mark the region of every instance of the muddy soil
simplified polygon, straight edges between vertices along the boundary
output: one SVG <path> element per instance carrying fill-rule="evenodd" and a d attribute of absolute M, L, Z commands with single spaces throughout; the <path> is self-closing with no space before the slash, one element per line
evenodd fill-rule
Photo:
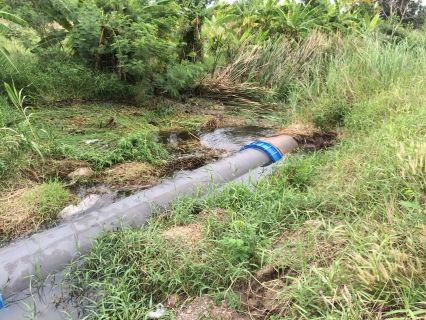
<path fill-rule="evenodd" d="M 172 155 L 172 159 L 161 165 L 154 166 L 147 163 L 133 162 L 119 164 L 94 175 L 69 183 L 70 187 L 82 202 L 88 195 L 100 195 L 99 199 L 82 212 L 86 213 L 110 204 L 125 197 L 155 186 L 161 183 L 163 179 L 172 177 L 175 172 L 194 170 L 231 154 L 247 143 L 268 135 L 272 130 L 264 127 L 246 126 L 244 127 L 230 127 L 215 129 L 201 129 L 193 131 L 159 131 L 158 136 L 158 142 L 163 143 Z M 335 133 L 324 133 L 295 126 L 290 126 L 279 133 L 293 136 L 298 143 L 302 152 L 317 151 L 332 146 L 336 137 Z M 40 179 L 53 178 L 54 173 L 59 178 L 66 179 L 77 168 L 88 164 L 70 160 L 53 161 L 49 160 L 39 169 L 40 175 L 36 175 L 34 170 L 27 174 L 36 180 Z M 214 146 L 222 146 L 226 149 L 213 148 Z"/>
<path fill-rule="evenodd" d="M 291 301 L 286 299 L 282 294 L 288 280 L 284 280 L 284 275 L 291 275 L 290 271 L 269 266 L 265 266 L 254 275 L 252 279 L 247 283 L 238 284 L 234 290 L 241 300 L 241 310 L 239 311 L 231 308 L 225 300 L 218 303 L 212 298 L 206 295 L 194 298 L 186 298 L 182 296 L 174 295 L 170 296 L 164 303 L 165 307 L 173 310 L 176 319 L 184 320 L 201 319 L 233 319 L 244 320 L 248 319 L 263 320 L 274 316 L 280 319 L 284 319 L 286 315 L 286 310 Z"/>
<path fill-rule="evenodd" d="M 212 298 L 205 295 L 194 299 L 188 303 L 185 304 L 179 308 L 176 308 L 176 301 L 180 300 L 178 297 L 174 296 L 169 297 L 165 307 L 175 308 L 175 320 L 190 320 L 205 319 L 238 320 L 249 320 L 250 318 L 246 315 L 242 313 L 236 311 L 228 307 L 225 302 L 218 306 Z"/>
<path fill-rule="evenodd" d="M 276 135 L 283 135 L 283 134 L 291 136 L 297 141 L 299 145 L 299 149 L 306 152 L 323 150 L 333 146 L 337 139 L 337 132 L 323 132 L 319 131 L 312 127 L 307 127 L 306 125 L 294 124 L 278 132 Z"/>
<path fill-rule="evenodd" d="M 169 161 L 160 168 L 160 177 L 167 177 L 172 176 L 175 172 L 180 171 L 193 170 L 201 167 L 207 164 L 218 160 L 222 158 L 227 152 L 223 150 L 208 150 L 204 153 L 199 155 L 186 155 Z"/>
<path fill-rule="evenodd" d="M 271 266 L 265 266 L 254 275 L 253 279 L 246 284 L 242 284 L 237 287 L 236 291 L 240 296 L 244 312 L 252 319 L 267 319 L 273 315 L 285 318 L 286 307 L 290 304 L 290 300 L 287 299 L 281 294 L 287 285 L 283 277 L 285 275 L 290 275 L 288 270 L 276 268 Z"/>

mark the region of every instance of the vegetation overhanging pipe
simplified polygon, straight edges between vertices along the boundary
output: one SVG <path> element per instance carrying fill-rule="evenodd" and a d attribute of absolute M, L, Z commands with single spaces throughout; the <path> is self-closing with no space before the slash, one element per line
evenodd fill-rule
<path fill-rule="evenodd" d="M 155 206 L 160 209 L 166 209 L 171 201 L 179 197 L 197 194 L 205 194 L 209 188 L 215 185 L 233 180 L 255 168 L 277 161 L 283 156 L 298 147 L 297 143 L 292 137 L 281 135 L 259 141 L 242 148 L 240 152 L 211 164 L 187 173 L 181 172 L 173 179 L 150 189 L 141 192 L 100 209 L 59 225 L 51 229 L 14 243 L 7 247 L 0 249 L 0 292 L 5 300 L 16 293 L 27 288 L 30 284 L 32 274 L 44 280 L 49 274 L 62 270 L 63 266 L 91 249 L 92 245 L 92 238 L 99 234 L 104 230 L 116 230 L 122 225 L 141 226 L 148 220 L 152 212 L 156 210 Z"/>

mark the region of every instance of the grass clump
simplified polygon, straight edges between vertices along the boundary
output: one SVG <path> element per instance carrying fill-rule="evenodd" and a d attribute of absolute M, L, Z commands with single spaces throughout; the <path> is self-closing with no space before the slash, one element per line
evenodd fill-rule
<path fill-rule="evenodd" d="M 54 181 L 50 181 L 37 185 L 33 183 L 12 191 L 5 191 L 1 192 L 0 210 L 0 240 L 3 241 L 21 235 L 38 230 L 42 226 L 54 223 L 57 219 L 57 214 L 67 205 L 71 202 L 73 198 L 68 189 L 65 189 L 62 183 Z"/>
<path fill-rule="evenodd" d="M 51 182 L 44 183 L 36 187 L 36 189 L 32 192 L 25 193 L 23 200 L 24 204 L 29 205 L 35 205 L 36 209 L 36 216 L 38 220 L 45 222 L 51 222 L 56 220 L 58 212 L 63 209 L 64 205 L 68 204 L 71 199 L 71 195 L 69 191 L 64 188 L 63 184 L 55 181 L 49 181 Z"/>
<path fill-rule="evenodd" d="M 87 151 L 80 153 L 72 149 L 67 150 L 65 145 L 65 152 L 75 153 L 75 159 L 86 161 L 97 169 L 111 166 L 115 164 L 130 161 L 145 161 L 151 164 L 159 164 L 170 157 L 166 149 L 161 145 L 154 141 L 153 135 L 149 133 L 138 132 L 118 140 L 116 147 L 112 150 L 108 150 L 103 153 L 101 152 Z"/>

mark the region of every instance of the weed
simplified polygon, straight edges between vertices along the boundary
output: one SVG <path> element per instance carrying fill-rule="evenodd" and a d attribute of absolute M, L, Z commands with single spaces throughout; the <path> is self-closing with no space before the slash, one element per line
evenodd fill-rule
<path fill-rule="evenodd" d="M 288 185 L 298 189 L 304 191 L 308 188 L 309 184 L 314 180 L 315 172 L 315 165 L 318 165 L 318 156 L 314 157 L 306 157 L 302 156 L 298 159 L 289 159 L 289 164 L 284 167 L 283 172 L 285 176 L 279 178 L 283 179 L 287 179 Z"/>
<path fill-rule="evenodd" d="M 169 154 L 164 148 L 164 147 L 154 141 L 154 137 L 150 134 L 144 133 L 136 133 L 123 138 L 118 141 L 117 146 L 114 150 L 110 150 L 103 154 L 87 151 L 79 155 L 76 151 L 72 153 L 77 154 L 76 159 L 86 161 L 91 164 L 97 169 L 114 165 L 114 164 L 129 161 L 145 161 L 152 164 L 158 164 L 170 157 Z"/>
<path fill-rule="evenodd" d="M 424 192 L 426 189 L 425 179 L 426 175 L 426 144 L 423 142 L 416 142 L 418 143 L 412 141 L 409 146 L 407 151 L 401 143 L 400 151 L 398 154 L 398 159 L 400 163 L 401 173 L 402 179 L 406 182 L 409 187 L 413 188 L 412 192 L 416 193 L 418 198 L 425 193 Z"/>
<path fill-rule="evenodd" d="M 34 206 L 36 209 L 36 215 L 35 219 L 44 223 L 48 223 L 53 222 L 57 219 L 57 214 L 63 209 L 64 205 L 69 203 L 71 198 L 70 192 L 64 188 L 63 184 L 55 181 L 48 181 L 36 187 L 36 192 L 32 192 L 26 193 L 22 200 L 25 206 Z"/>
<path fill-rule="evenodd" d="M 0 129 L 6 132 L 5 136 L 3 139 L 3 145 L 11 145 L 15 148 L 23 148 L 21 149 L 29 148 L 35 151 L 42 157 L 41 148 L 39 141 L 40 139 L 38 134 L 30 121 L 34 114 L 29 107 L 24 107 L 24 101 L 26 97 L 22 94 L 23 92 L 23 88 L 18 92 L 14 85 L 12 88 L 8 83 L 3 83 L 10 99 L 17 110 L 20 116 L 23 120 L 19 124 L 19 131 L 6 127 Z"/>
<path fill-rule="evenodd" d="M 334 101 L 336 100 L 329 101 L 323 100 L 325 101 L 320 101 L 318 108 L 314 108 L 313 112 L 313 122 L 315 126 L 327 132 L 334 129 L 339 126 L 343 125 L 346 114 L 350 111 L 346 101 Z"/>
<path fill-rule="evenodd" d="M 130 99 L 134 98 L 136 94 L 136 90 L 133 85 L 128 85 L 122 82 L 117 75 L 97 71 L 71 59 L 66 53 L 55 51 L 55 54 L 47 58 L 43 57 L 38 58 L 30 55 L 20 55 L 18 68 L 20 72 L 13 77 L 13 81 L 17 87 L 26 87 L 26 93 L 33 99 L 33 103 L 49 103 L 71 99 L 95 99 L 106 100 L 126 97 Z M 0 73 L 0 79 L 7 83 L 12 81 L 9 75 Z"/>

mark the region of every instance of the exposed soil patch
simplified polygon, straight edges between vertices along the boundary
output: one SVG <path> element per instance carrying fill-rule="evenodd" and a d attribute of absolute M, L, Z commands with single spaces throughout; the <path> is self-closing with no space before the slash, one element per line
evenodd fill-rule
<path fill-rule="evenodd" d="M 228 308 L 224 302 L 221 306 L 217 306 L 213 299 L 204 295 L 196 298 L 189 303 L 179 308 L 175 314 L 175 319 L 180 320 L 212 319 L 231 320 L 246 320 L 250 319 L 249 317 L 232 309 Z"/>
<path fill-rule="evenodd" d="M 161 234 L 168 242 L 174 245 L 178 245 L 182 247 L 189 248 L 196 247 L 198 242 L 204 238 L 205 227 L 197 223 L 189 224 L 190 225 L 172 227 L 165 231 Z"/>
<path fill-rule="evenodd" d="M 285 270 L 275 268 L 271 266 L 265 266 L 255 274 L 252 280 L 247 284 L 239 286 L 236 291 L 239 293 L 244 311 L 249 315 L 250 319 L 268 319 L 271 315 L 283 316 L 285 315 L 285 311 L 290 302 L 281 294 L 286 285 L 285 280 L 281 277 L 288 272 Z"/>
<path fill-rule="evenodd" d="M 318 131 L 311 127 L 304 125 L 296 124 L 288 127 L 282 130 L 275 135 L 283 135 L 283 134 L 291 136 L 298 142 L 299 148 L 308 151 L 316 151 L 324 149 L 333 146 L 337 136 L 337 132 L 324 132 Z"/>

